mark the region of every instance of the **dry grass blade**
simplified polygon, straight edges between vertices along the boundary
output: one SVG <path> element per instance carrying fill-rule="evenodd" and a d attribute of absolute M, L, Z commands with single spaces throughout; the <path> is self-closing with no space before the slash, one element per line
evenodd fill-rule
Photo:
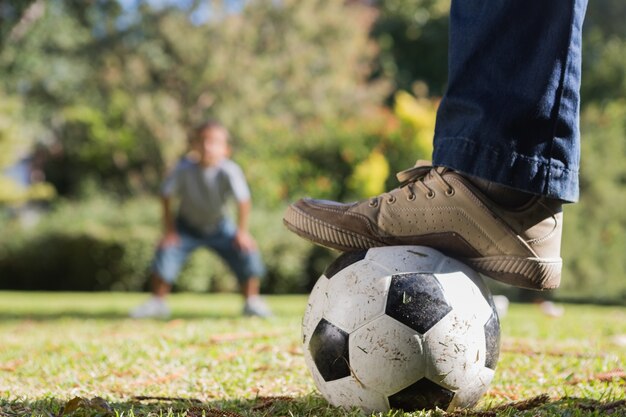
<path fill-rule="evenodd" d="M 603 413 L 610 414 L 620 412 L 620 415 L 626 415 L 626 400 L 620 400 L 604 404 L 598 401 L 593 401 L 587 404 L 579 404 L 577 407 L 586 411 L 599 411 Z"/>
<path fill-rule="evenodd" d="M 597 373 L 585 378 L 571 378 L 568 382 L 571 386 L 582 382 L 590 382 L 594 381 L 605 382 L 612 382 L 615 380 L 620 380 L 626 381 L 626 374 L 623 370 L 618 368 L 610 371 L 606 372 Z"/>
<path fill-rule="evenodd" d="M 194 398 L 173 397 L 155 396 L 133 396 L 132 399 L 139 401 L 151 401 L 174 402 L 187 402 L 202 403 L 202 401 L 198 399 Z"/>
<path fill-rule="evenodd" d="M 265 397 L 258 397 L 257 399 L 261 403 L 252 407 L 252 410 L 257 411 L 264 410 L 269 408 L 278 402 L 291 402 L 295 399 L 293 397 L 285 396 L 269 396 Z"/>
<path fill-rule="evenodd" d="M 533 409 L 545 404 L 551 399 L 546 393 L 526 400 L 507 403 L 491 409 L 483 411 L 463 410 L 447 414 L 447 415 L 457 417 L 465 416 L 480 417 L 495 417 L 501 412 L 510 409 L 514 409 L 518 411 L 524 411 Z"/>

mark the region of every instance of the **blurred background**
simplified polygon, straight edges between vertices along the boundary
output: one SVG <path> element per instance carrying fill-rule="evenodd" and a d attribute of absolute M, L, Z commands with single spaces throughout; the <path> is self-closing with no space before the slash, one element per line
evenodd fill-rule
<path fill-rule="evenodd" d="M 449 0 L 212 0 L 2 0 L 0 8 L 0 289 L 43 290 L 135 291 L 144 289 L 152 253 L 162 230 L 157 192 L 162 178 L 186 150 L 188 128 L 209 117 L 219 118 L 230 130 L 234 139 L 234 159 L 244 168 L 253 193 L 254 211 L 251 227 L 268 266 L 265 293 L 306 293 L 335 254 L 303 241 L 284 229 L 281 218 L 287 203 L 306 195 L 343 201 L 364 198 L 396 186 L 394 173 L 430 157 L 436 108 L 446 86 Z M 582 139 L 581 203 L 565 207 L 563 285 L 553 296 L 558 300 L 626 304 L 626 28 L 626 3 L 622 0 L 591 0 L 585 24 L 581 121 Z M 236 282 L 217 258 L 205 251 L 194 254 L 177 284 L 177 291 L 231 291 Z"/>

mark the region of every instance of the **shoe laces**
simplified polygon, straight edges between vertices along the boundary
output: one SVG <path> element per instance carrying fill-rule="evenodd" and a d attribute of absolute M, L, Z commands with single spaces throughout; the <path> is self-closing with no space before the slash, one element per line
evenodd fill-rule
<path fill-rule="evenodd" d="M 434 178 L 445 190 L 446 196 L 452 196 L 454 193 L 454 188 L 443 178 L 443 174 L 449 170 L 444 167 L 433 167 L 429 161 L 418 160 L 415 166 L 397 173 L 396 177 L 400 183 L 399 187 L 405 194 L 408 200 L 412 201 L 416 199 L 418 190 L 429 199 L 435 198 L 435 191 L 426 184 L 424 180 Z M 374 207 L 378 205 L 381 198 L 391 203 L 395 203 L 396 197 L 390 193 L 386 193 L 371 199 L 369 204 Z"/>

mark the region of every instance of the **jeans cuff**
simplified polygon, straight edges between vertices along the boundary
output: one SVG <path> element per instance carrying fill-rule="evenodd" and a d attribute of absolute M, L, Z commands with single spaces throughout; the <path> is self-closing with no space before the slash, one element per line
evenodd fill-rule
<path fill-rule="evenodd" d="M 435 139 L 435 148 L 433 154 L 433 165 L 438 166 L 444 166 L 468 175 L 474 176 L 526 192 L 562 200 L 566 202 L 574 202 L 578 200 L 579 190 L 578 170 L 569 169 L 560 161 L 539 156 L 528 156 L 482 144 L 471 139 L 462 137 L 440 137 Z"/>

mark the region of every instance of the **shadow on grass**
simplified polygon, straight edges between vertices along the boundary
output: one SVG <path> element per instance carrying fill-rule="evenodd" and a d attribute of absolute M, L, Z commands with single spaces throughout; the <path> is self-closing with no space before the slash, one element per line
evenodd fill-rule
<path fill-rule="evenodd" d="M 89 399 L 79 397 L 68 400 L 53 398 L 31 401 L 8 401 L 0 399 L 0 416 L 20 416 L 24 415 L 54 417 L 66 416 L 81 417 L 125 416 L 136 417 L 140 416 L 183 417 L 241 417 L 246 416 L 297 415 L 315 415 L 320 417 L 346 415 L 361 415 L 356 410 L 352 413 L 347 413 L 330 405 L 319 396 L 310 395 L 301 397 L 260 397 L 248 400 L 243 399 L 203 402 L 199 400 L 193 399 L 158 397 L 135 397 L 125 402 L 108 402 L 98 397 Z"/>
<path fill-rule="evenodd" d="M 16 321 L 26 320 L 37 321 L 51 321 L 64 319 L 97 320 L 131 320 L 127 311 L 115 312 L 110 311 L 92 312 L 65 310 L 66 311 L 42 312 L 0 312 L 0 321 L 7 321 L 11 320 Z M 221 313 L 215 312 L 185 312 L 178 314 L 174 314 L 168 319 L 145 319 L 149 321 L 160 321 L 165 322 L 173 320 L 204 320 L 208 319 L 215 320 L 230 320 L 244 318 L 240 313 L 230 312 Z"/>
<path fill-rule="evenodd" d="M 0 400 L 0 416 L 27 415 L 88 417 L 121 415 L 125 416 L 220 417 L 269 416 L 277 415 L 333 417 L 342 416 L 360 416 L 364 414 L 356 409 L 349 411 L 330 406 L 324 399 L 317 395 L 311 395 L 296 397 L 280 396 L 205 402 L 195 399 L 156 397 L 136 397 L 124 402 L 108 402 L 98 397 L 92 399 L 76 398 L 68 401 L 52 398 L 33 401 L 10 401 Z M 433 413 L 422 413 L 427 416 L 474 417 L 521 416 L 563 416 L 567 415 L 586 416 L 624 416 L 626 412 L 626 400 L 609 400 L 603 401 L 584 398 L 564 397 L 553 401 L 546 394 L 527 400 L 503 404 L 489 409 L 479 410 L 463 410 L 447 413 L 439 411 Z M 402 412 L 392 410 L 381 415 L 397 417 L 404 416 Z M 409 414 L 416 417 L 423 414 L 418 412 Z"/>

